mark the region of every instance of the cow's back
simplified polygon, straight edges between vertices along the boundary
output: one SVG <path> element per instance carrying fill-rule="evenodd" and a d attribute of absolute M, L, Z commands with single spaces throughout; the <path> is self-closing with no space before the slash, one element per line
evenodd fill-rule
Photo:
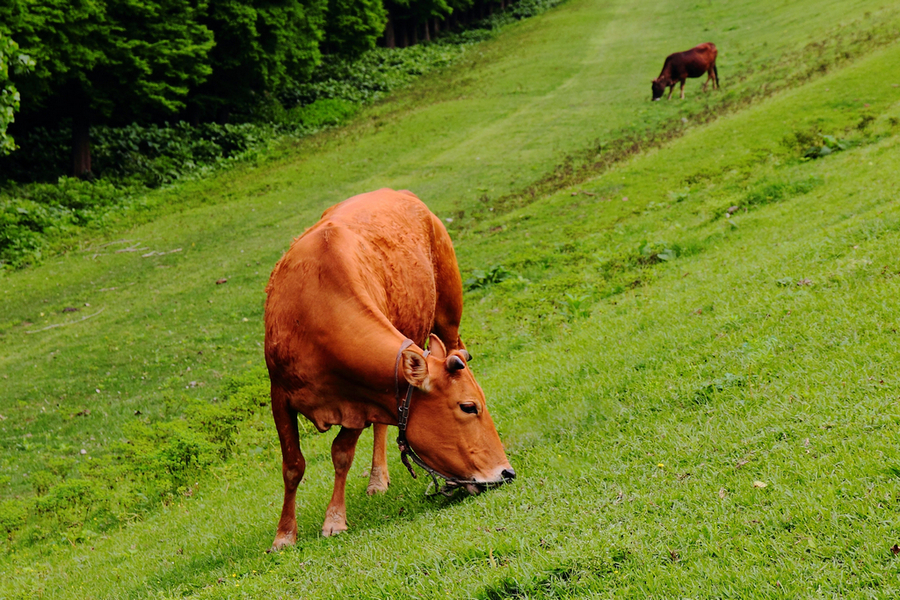
<path fill-rule="evenodd" d="M 715 61 L 717 54 L 717 49 L 713 43 L 703 43 L 689 50 L 672 54 L 667 57 L 664 64 L 663 73 L 668 72 L 673 80 L 678 80 L 688 77 L 698 77 L 706 73 L 710 66 Z"/>
<path fill-rule="evenodd" d="M 424 204 L 411 193 L 384 189 L 351 198 L 323 212 L 322 219 L 296 240 L 275 267 L 266 290 L 266 358 L 273 384 L 282 384 L 296 394 L 312 396 L 361 394 L 359 387 L 376 372 L 384 372 L 384 359 L 391 360 L 404 336 L 422 345 L 433 327 L 439 283 L 436 273 L 448 268 L 441 248 L 450 241 L 443 227 L 435 227 L 435 218 Z M 298 400 L 298 409 L 316 422 L 299 404 L 314 400 Z M 457 269 L 451 247 L 452 269 Z M 379 351 L 381 345 L 393 350 Z"/>

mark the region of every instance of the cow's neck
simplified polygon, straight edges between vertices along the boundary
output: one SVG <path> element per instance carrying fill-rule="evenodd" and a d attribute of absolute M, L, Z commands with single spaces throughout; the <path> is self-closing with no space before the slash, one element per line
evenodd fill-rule
<path fill-rule="evenodd" d="M 339 344 L 329 352 L 338 365 L 342 366 L 340 376 L 344 383 L 352 388 L 351 393 L 362 401 L 379 405 L 395 417 L 397 412 L 396 398 L 397 388 L 397 373 L 396 369 L 398 353 L 407 337 L 385 320 L 381 322 L 362 325 L 358 324 L 352 335 L 352 343 Z M 399 383 L 402 390 L 406 390 L 407 384 L 399 374 Z M 412 349 L 422 352 L 422 347 L 413 344 Z"/>

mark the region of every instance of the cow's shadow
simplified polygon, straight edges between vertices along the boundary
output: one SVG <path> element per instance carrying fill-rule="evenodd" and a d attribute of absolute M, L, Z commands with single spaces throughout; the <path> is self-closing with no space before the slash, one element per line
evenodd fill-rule
<path fill-rule="evenodd" d="M 348 531 L 339 536 L 353 535 L 358 532 L 377 530 L 389 525 L 412 522 L 424 516 L 471 500 L 472 496 L 462 489 L 457 490 L 449 497 L 439 494 L 433 494 L 434 488 L 430 477 L 417 467 L 418 479 L 413 479 L 397 457 L 389 455 L 388 462 L 391 480 L 388 490 L 372 495 L 366 493 L 368 482 L 368 469 L 366 463 L 355 464 L 346 482 L 346 502 Z M 332 490 L 333 476 L 330 460 L 313 460 L 307 462 L 307 477 L 298 489 L 296 502 L 298 531 L 298 541 L 321 538 L 321 529 L 325 511 Z M 365 457 L 368 449 L 361 448 L 356 457 Z M 278 512 L 273 512 L 272 527 L 277 522 Z M 280 497 L 276 505 L 280 507 Z"/>
<path fill-rule="evenodd" d="M 419 467 L 414 466 L 418 478 L 413 478 L 402 463 L 394 446 L 390 444 L 388 454 L 390 485 L 387 491 L 369 496 L 366 492 L 372 448 L 371 434 L 363 433 L 357 446 L 355 459 L 345 487 L 348 531 L 340 535 L 351 535 L 355 532 L 380 529 L 388 525 L 414 521 L 422 516 L 456 505 L 465 503 L 474 498 L 463 489 L 455 490 L 450 497 L 434 493 L 435 489 L 430 476 Z M 333 488 L 333 468 L 328 450 L 333 434 L 311 436 L 300 441 L 305 442 L 306 474 L 297 491 L 296 503 L 298 531 L 297 541 L 321 538 L 321 529 L 325 511 Z M 278 513 L 273 511 L 273 535 Z M 280 508 L 281 497 L 274 503 Z M 394 437 L 394 431 L 389 432 L 389 440 Z"/>

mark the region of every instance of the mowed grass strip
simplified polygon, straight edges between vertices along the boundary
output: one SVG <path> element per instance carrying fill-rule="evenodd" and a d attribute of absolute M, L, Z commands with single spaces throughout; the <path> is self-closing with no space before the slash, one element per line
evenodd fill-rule
<path fill-rule="evenodd" d="M 272 557 L 261 554 L 270 541 L 280 492 L 276 440 L 263 414 L 247 429 L 244 453 L 206 480 L 196 493 L 135 525 L 67 550 L 56 539 L 6 556 L 5 595 L 91 596 L 456 597 L 653 596 L 843 593 L 889 596 L 898 584 L 891 537 L 896 529 L 896 454 L 888 435 L 896 428 L 897 381 L 889 375 L 897 340 L 897 241 L 895 89 L 878 74 L 897 72 L 897 50 L 891 50 L 684 137 L 587 183 L 480 225 L 458 248 L 464 271 L 503 263 L 512 277 L 467 295 L 466 340 L 476 351 L 476 368 L 520 476 L 515 485 L 456 503 L 430 503 L 394 460 L 394 486 L 385 498 L 365 499 L 362 476 L 350 485 L 351 533 L 331 541 L 316 537 L 331 481 L 327 435 L 303 440 L 311 468 L 299 499 L 302 537 L 296 549 Z M 172 342 L 173 356 L 213 362 L 189 372 L 243 367 L 231 354 L 254 357 L 254 313 L 240 313 L 241 299 L 260 293 L 248 278 L 194 285 L 214 307 L 233 282 L 248 289 L 225 301 L 231 324 L 187 301 L 183 314 L 209 338 L 201 360 Z M 238 255 L 265 246 L 276 224 L 247 238 L 239 214 L 205 213 L 238 233 L 210 268 L 257 269 Z M 193 277 L 182 275 L 164 287 L 165 268 L 183 269 L 186 264 L 159 262 L 145 268 L 127 298 L 159 308 L 161 303 L 140 297 L 150 289 L 169 299 Z M 804 162 L 790 139 L 815 127 L 854 143 L 846 151 Z M 174 319 L 144 309 L 145 335 L 130 346 L 158 348 Z M 187 371 L 161 389 L 144 392 L 146 401 L 168 396 L 176 405 Z M 35 271 L 73 279 L 86 273 L 64 274 L 65 261 Z M 366 468 L 367 436 L 353 474 Z M 227 246 L 209 233 L 210 248 Z M 172 368 L 165 354 L 157 372 Z M 138 258 L 110 252 L 113 261 Z M 85 427 L 73 415 L 69 427 Z M 861 129 L 866 114 L 876 119 Z"/>

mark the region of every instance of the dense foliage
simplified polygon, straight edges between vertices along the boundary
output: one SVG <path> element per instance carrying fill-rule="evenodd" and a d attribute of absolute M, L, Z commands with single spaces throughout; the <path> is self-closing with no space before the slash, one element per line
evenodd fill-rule
<path fill-rule="evenodd" d="M 324 0 L 278 0 L 274 1 L 244 0 L 216 0 L 210 3 L 203 21 L 215 35 L 216 43 L 208 57 L 212 75 L 192 92 L 193 110 L 217 117 L 218 122 L 227 122 L 229 110 L 251 103 L 258 96 L 278 91 L 289 81 L 306 78 L 320 59 L 319 44 L 322 38 L 326 5 Z"/>
<path fill-rule="evenodd" d="M 91 121 L 99 117 L 127 122 L 144 118 L 146 114 L 172 114 L 183 108 L 187 92 L 206 78 L 212 70 L 204 59 L 213 45 L 213 33 L 197 20 L 203 6 L 187 0 L 82 2 L 78 0 L 49 0 L 38 3 L 11 0 L 0 5 L 0 22 L 25 53 L 34 58 L 36 67 L 19 82 L 26 125 L 41 121 L 59 122 L 62 118 L 71 123 L 73 145 L 71 173 L 80 177 L 91 173 L 89 134 Z"/>
<path fill-rule="evenodd" d="M 374 48 L 376 39 L 382 34 L 387 20 L 387 13 L 381 0 L 328 0 L 327 17 L 325 28 L 325 49 L 328 54 L 354 58 L 366 51 Z"/>
<path fill-rule="evenodd" d="M 10 80 L 10 69 L 13 73 L 27 71 L 33 64 L 33 60 L 28 56 L 18 52 L 18 44 L 10 38 L 5 36 L 0 31 L 0 157 L 16 149 L 16 145 L 12 137 L 7 131 L 10 125 L 14 122 L 15 112 L 19 109 L 20 97 L 18 90 Z"/>

